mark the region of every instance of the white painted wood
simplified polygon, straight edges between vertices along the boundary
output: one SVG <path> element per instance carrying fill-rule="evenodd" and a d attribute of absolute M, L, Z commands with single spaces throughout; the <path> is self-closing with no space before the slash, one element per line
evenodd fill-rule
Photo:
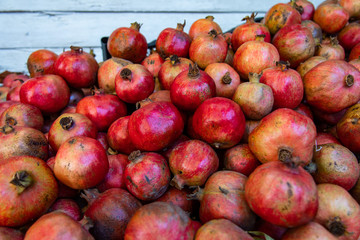
<path fill-rule="evenodd" d="M 265 12 L 272 6 L 281 2 L 285 3 L 290 1 L 282 0 L 229 0 L 157 0 L 155 1 L 141 0 L 132 1 L 126 0 L 63 0 L 59 1 L 53 0 L 0 0 L 0 11 L 95 11 L 118 12 L 249 12 L 256 11 Z M 313 0 L 312 3 L 316 6 L 320 4 L 323 0 Z"/>

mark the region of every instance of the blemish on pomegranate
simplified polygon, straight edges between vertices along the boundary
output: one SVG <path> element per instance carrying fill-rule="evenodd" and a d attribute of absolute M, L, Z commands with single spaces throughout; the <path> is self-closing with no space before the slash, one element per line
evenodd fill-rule
<path fill-rule="evenodd" d="M 288 187 L 288 192 L 287 190 L 288 196 L 290 198 L 293 196 L 292 185 L 288 182 L 286 182 L 286 183 Z"/>

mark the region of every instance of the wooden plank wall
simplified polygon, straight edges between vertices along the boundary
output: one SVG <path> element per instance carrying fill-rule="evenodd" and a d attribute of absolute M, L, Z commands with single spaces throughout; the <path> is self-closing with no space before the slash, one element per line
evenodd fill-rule
<path fill-rule="evenodd" d="M 26 62 L 29 55 L 34 51 L 40 49 L 48 49 L 60 55 L 64 49 L 68 50 L 70 45 L 83 46 L 85 51 L 94 50 L 98 62 L 103 61 L 100 39 L 105 36 L 109 36 L 113 30 L 119 27 L 127 26 L 136 21 L 143 24 L 140 30 L 149 42 L 155 39 L 164 28 L 175 27 L 178 22 L 187 21 L 184 31 L 188 32 L 190 25 L 196 20 L 212 14 L 224 32 L 242 23 L 242 18 L 254 12 L 259 12 L 258 16 L 263 16 L 270 7 L 277 3 L 288 1 L 270 0 L 237 0 L 233 1 L 227 0 L 184 0 L 180 1 L 164 0 L 149 1 L 145 0 L 130 1 L 120 0 L 64 0 L 60 1 L 38 0 L 0 0 L 0 71 L 22 71 L 27 73 Z M 317 6 L 323 1 L 313 0 L 313 5 Z"/>

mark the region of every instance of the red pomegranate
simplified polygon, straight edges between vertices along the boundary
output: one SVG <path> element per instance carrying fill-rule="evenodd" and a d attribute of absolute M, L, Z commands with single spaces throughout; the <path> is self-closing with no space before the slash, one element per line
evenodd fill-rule
<path fill-rule="evenodd" d="M 291 229 L 290 229 L 285 233 L 281 239 L 284 240 L 296 240 L 300 239 L 315 240 L 334 240 L 338 239 L 325 228 L 321 225 L 319 223 L 313 222 L 312 221 L 304 225 Z"/>
<path fill-rule="evenodd" d="M 257 221 L 256 231 L 266 234 L 274 239 L 281 239 L 284 234 L 288 228 L 276 225 L 264 220 L 260 218 Z M 266 240 L 266 236 L 265 235 L 265 239 Z M 263 239 L 264 239 L 264 238 L 260 238 Z"/>
<path fill-rule="evenodd" d="M 336 125 L 345 114 L 348 109 L 349 108 L 345 108 L 340 111 L 333 113 L 329 113 L 321 111 L 313 107 L 311 107 L 312 111 L 314 114 L 315 120 L 319 122 L 320 123 L 324 123 L 330 125 Z"/>
<path fill-rule="evenodd" d="M 164 62 L 164 60 L 157 51 L 152 51 L 150 55 L 145 58 L 141 63 L 142 65 L 146 67 L 149 72 L 154 76 L 152 77 L 158 77 L 158 73 L 161 67 Z"/>
<path fill-rule="evenodd" d="M 320 44 L 322 41 L 323 36 L 321 27 L 318 24 L 311 20 L 305 20 L 301 22 L 301 26 L 302 25 L 308 28 L 312 34 L 313 37 L 315 42 L 315 45 Z"/>
<path fill-rule="evenodd" d="M 189 50 L 189 58 L 198 65 L 201 69 L 205 69 L 209 64 L 214 63 L 219 63 L 224 62 L 227 55 L 228 45 L 224 37 L 215 30 L 213 29 L 206 35 L 200 35 L 192 40 Z"/>
<path fill-rule="evenodd" d="M 54 203 L 49 209 L 49 212 L 58 211 L 60 211 L 66 214 L 72 218 L 76 221 L 80 221 L 81 217 L 81 214 L 80 209 L 78 205 L 75 201 L 71 199 L 59 198 Z"/>
<path fill-rule="evenodd" d="M 156 49 L 162 58 L 170 57 L 172 55 L 176 55 L 179 57 L 188 57 L 189 53 L 189 49 L 191 41 L 190 37 L 187 33 L 183 31 L 184 27 L 185 27 L 186 21 L 184 21 L 184 24 L 178 23 L 176 29 L 172 28 L 167 28 L 161 31 L 156 40 Z"/>
<path fill-rule="evenodd" d="M 0 115 L 8 108 L 13 105 L 18 104 L 18 103 L 19 102 L 15 101 L 10 100 L 10 101 L 1 102 L 0 100 Z"/>
<path fill-rule="evenodd" d="M 251 209 L 259 216 L 270 223 L 288 228 L 300 226 L 310 221 L 315 217 L 318 207 L 318 198 L 316 185 L 311 175 L 298 165 L 292 160 L 287 160 L 283 162 L 277 161 L 265 163 L 256 168 L 250 175 L 245 185 L 245 197 Z"/>
<path fill-rule="evenodd" d="M 339 4 L 349 13 L 350 17 L 353 17 L 359 19 L 360 17 L 360 1 L 358 0 L 338 0 Z"/>
<path fill-rule="evenodd" d="M 115 78 L 115 88 L 117 96 L 123 101 L 129 103 L 135 103 L 142 100 L 146 98 L 153 92 L 155 87 L 155 83 L 152 75 L 143 65 L 139 64 L 129 64 L 121 69 L 118 73 Z"/>
<path fill-rule="evenodd" d="M 189 35 L 192 40 L 199 36 L 203 34 L 208 34 L 208 32 L 214 29 L 218 34 L 222 34 L 222 30 L 220 26 L 214 21 L 214 17 L 212 16 L 208 16 L 203 19 L 199 19 L 194 22 L 190 27 L 189 31 Z"/>
<path fill-rule="evenodd" d="M 145 152 L 135 151 L 129 155 L 129 159 L 130 163 L 126 167 L 124 171 L 124 179 L 126 187 L 132 195 L 133 195 L 138 199 L 146 201 L 151 201 L 156 199 L 160 197 L 164 194 L 168 187 L 170 182 L 170 171 L 166 159 L 161 155 L 157 153 L 153 152 Z"/>
<path fill-rule="evenodd" d="M 22 226 L 30 221 L 39 217 L 47 211 L 57 198 L 58 190 L 58 186 L 51 170 L 42 159 L 29 156 L 21 156 L 10 158 L 7 162 L 0 164 L 0 183 L 1 188 L 0 199 L 0 226 L 13 227 Z"/>
<path fill-rule="evenodd" d="M 267 85 L 271 87 L 273 93 L 274 99 L 273 109 L 282 108 L 288 108 L 293 109 L 297 107 L 301 102 L 303 98 L 304 91 L 303 84 L 300 74 L 296 71 L 287 67 L 289 67 L 288 63 L 282 62 L 277 62 L 277 66 L 265 69 L 262 72 L 259 82 Z"/>
<path fill-rule="evenodd" d="M 348 60 L 350 61 L 355 59 L 359 59 L 360 57 L 360 43 L 359 43 L 353 47 L 349 55 L 349 56 Z"/>
<path fill-rule="evenodd" d="M 313 120 L 314 118 L 313 119 L 313 114 L 309 106 L 303 103 L 300 103 L 295 109 L 294 107 L 294 111 L 295 111 L 303 115 L 308 117 Z"/>
<path fill-rule="evenodd" d="M 189 69 L 189 65 L 194 63 L 190 60 L 190 59 L 178 57 L 177 55 L 173 55 L 169 57 L 171 58 L 167 58 L 163 64 L 162 64 L 158 74 L 158 77 L 162 87 L 166 90 L 170 90 L 170 88 L 174 80 L 177 75 L 184 71 L 186 71 Z"/>
<path fill-rule="evenodd" d="M 254 41 L 256 37 L 256 35 L 265 35 L 264 41 L 267 42 L 271 42 L 271 36 L 269 30 L 265 25 L 261 23 L 255 22 L 255 18 L 257 14 L 253 13 L 252 12 L 251 16 L 247 16 L 241 20 L 247 22 L 235 28 L 232 34 L 231 40 L 232 48 L 235 52 L 242 44 L 248 41 Z"/>
<path fill-rule="evenodd" d="M 56 152 L 63 143 L 68 139 L 75 136 L 84 136 L 92 138 L 96 138 L 98 131 L 95 125 L 89 118 L 82 114 L 78 113 L 66 113 L 61 115 L 55 120 L 51 126 L 49 131 L 48 136 L 49 143 L 53 150 Z"/>
<path fill-rule="evenodd" d="M 199 69 L 196 63 L 193 65 L 189 65 L 189 70 L 181 72 L 174 80 L 171 86 L 170 91 L 170 95 L 172 103 L 181 110 L 188 111 L 192 112 L 196 110 L 201 103 L 210 98 L 215 97 L 216 93 L 216 86 L 214 80 L 205 72 Z"/>
<path fill-rule="evenodd" d="M 264 22 L 265 24 L 268 28 L 271 34 L 273 35 L 283 27 L 295 24 L 300 24 L 302 19 L 300 14 L 296 9 L 285 3 L 278 3 L 270 8 L 267 12 L 264 17 Z"/>
<path fill-rule="evenodd" d="M 29 79 L 29 76 L 23 74 L 11 73 L 10 72 L 3 80 L 3 86 L 11 88 L 22 85 L 22 83 L 23 83 Z"/>
<path fill-rule="evenodd" d="M 239 143 L 244 133 L 245 127 L 245 117 L 239 105 L 233 101 L 229 99 L 221 97 L 214 97 L 203 102 L 195 111 L 192 122 L 195 133 L 203 140 L 214 147 L 223 149 L 232 147 Z"/>
<path fill-rule="evenodd" d="M 322 225 L 338 239 L 342 240 L 349 239 L 357 240 L 360 235 L 360 229 L 358 225 L 360 218 L 360 206 L 345 189 L 337 185 L 333 184 L 317 184 L 317 189 L 319 201 L 319 205 L 317 213 L 314 221 Z"/>
<path fill-rule="evenodd" d="M 263 163 L 280 160 L 281 161 L 292 159 L 297 164 L 306 165 L 311 161 L 313 154 L 313 147 L 315 143 L 316 133 L 316 129 L 315 125 L 311 119 L 290 109 L 285 108 L 281 108 L 274 111 L 262 119 L 258 127 L 257 127 L 249 134 L 249 145 L 250 149 L 258 160 Z M 268 145 L 270 141 L 272 144 Z"/>
<path fill-rule="evenodd" d="M 301 20 L 303 21 L 308 20 L 312 20 L 315 10 L 314 4 L 309 1 L 305 0 L 291 0 L 288 4 L 294 8 L 298 10 L 301 15 Z"/>
<path fill-rule="evenodd" d="M 347 110 L 345 114 L 336 125 L 336 132 L 342 144 L 353 152 L 360 153 L 360 138 L 359 140 L 360 132 L 360 103 L 356 103 L 358 104 L 355 104 Z"/>
<path fill-rule="evenodd" d="M 131 114 L 128 124 L 129 135 L 132 142 L 137 149 L 145 151 L 158 151 L 168 146 L 182 134 L 184 127 L 184 123 L 181 114 L 173 104 L 168 102 L 154 102 L 137 110 Z"/>
<path fill-rule="evenodd" d="M 145 239 L 149 240 L 162 239 L 177 239 L 190 240 L 194 239 L 196 230 L 192 221 L 188 215 L 179 207 L 170 203 L 160 202 L 153 202 L 139 208 L 131 218 L 126 228 L 124 238 L 125 240 L 134 239 Z"/>
<path fill-rule="evenodd" d="M 19 230 L 8 227 L 0 227 L 0 238 L 3 240 L 23 240 L 24 238 L 24 234 Z"/>
<path fill-rule="evenodd" d="M 126 116 L 127 112 L 127 105 L 116 96 L 111 94 L 105 94 L 101 91 L 95 91 L 94 96 L 88 96 L 80 100 L 76 107 L 76 112 L 84 115 L 90 119 L 94 124 L 99 131 L 106 131 L 112 123 L 116 120 L 121 117 Z"/>
<path fill-rule="evenodd" d="M 341 5 L 334 3 L 326 3 L 319 5 L 316 9 L 314 14 L 313 19 L 316 23 L 320 25 L 321 29 L 325 32 L 330 34 L 334 34 L 340 31 L 347 23 L 349 19 L 349 14 Z"/>
<path fill-rule="evenodd" d="M 57 59 L 58 55 L 55 53 L 49 50 L 45 49 L 40 49 L 35 51 L 30 54 L 27 60 L 27 68 L 30 74 L 31 78 L 42 75 L 49 74 L 55 74 L 55 70 L 54 65 Z"/>
<path fill-rule="evenodd" d="M 324 112 L 332 113 L 337 112 L 356 103 L 360 100 L 360 72 L 350 64 L 342 60 L 328 60 L 319 64 L 306 73 L 303 80 L 304 86 L 305 97 L 308 104 Z"/>
<path fill-rule="evenodd" d="M 338 40 L 334 37 L 330 37 L 330 41 L 329 43 L 327 42 L 321 44 L 316 47 L 315 56 L 321 56 L 327 59 L 328 60 L 332 59 L 343 60 L 345 59 L 345 53 L 344 48 L 340 45 L 339 44 Z"/>
<path fill-rule="evenodd" d="M 93 187 L 100 183 L 105 177 L 109 168 L 109 164 L 105 149 L 102 146 L 96 139 L 83 136 L 76 136 L 69 139 L 61 145 L 56 155 L 55 160 L 54 172 L 57 179 L 66 185 L 74 189 L 85 189 Z"/>
<path fill-rule="evenodd" d="M 356 44 L 360 43 L 360 23 L 356 22 L 352 22 L 344 27 L 339 33 L 337 36 L 338 40 L 339 40 L 340 44 L 345 50 L 350 51 Z"/>
<path fill-rule="evenodd" d="M 161 197 L 157 199 L 157 201 L 171 203 L 178 206 L 188 213 L 192 213 L 192 211 L 194 208 L 194 200 L 189 200 L 187 194 L 188 196 L 189 192 L 190 191 L 180 190 L 174 187 L 170 187 Z"/>
<path fill-rule="evenodd" d="M 57 75 L 52 75 L 48 75 L 40 76 L 30 79 L 23 84 L 20 90 L 20 99 L 22 103 L 26 103 L 38 107 L 43 113 L 48 114 L 55 113 L 61 110 L 68 104 L 70 96 L 70 90 L 67 84 L 63 78 Z"/>
<path fill-rule="evenodd" d="M 225 169 L 241 173 L 245 175 L 245 176 L 249 176 L 261 163 L 256 159 L 254 155 L 250 150 L 248 144 L 240 144 L 226 150 L 223 161 Z"/>
<path fill-rule="evenodd" d="M 130 117 L 131 116 L 124 116 L 126 117 L 121 117 L 112 123 L 109 128 L 107 134 L 107 138 L 109 145 L 113 150 L 118 151 L 121 153 L 128 154 L 129 154 L 137 149 L 131 141 L 128 130 L 128 124 Z"/>
<path fill-rule="evenodd" d="M 299 65 L 296 69 L 297 71 L 300 75 L 302 79 L 303 79 L 306 73 L 314 67 L 320 63 L 321 63 L 327 60 L 325 57 L 319 56 L 314 56 L 308 59 L 304 62 L 299 64 Z"/>
<path fill-rule="evenodd" d="M 96 191 L 92 190 L 84 190 L 85 194 L 81 194 L 88 202 L 88 207 L 84 214 L 86 217 L 90 218 L 94 226 L 89 230 L 95 238 L 99 240 L 104 240 L 123 239 L 126 227 L 129 221 L 134 214 L 142 205 L 135 197 L 125 190 L 118 188 L 112 188 L 100 194 Z"/>
<path fill-rule="evenodd" d="M 249 41 L 241 45 L 237 50 L 234 56 L 234 68 L 239 74 L 242 79 L 248 79 L 249 72 L 260 74 L 261 71 L 265 69 L 276 65 L 276 62 L 280 60 L 280 56 L 278 51 L 275 46 L 270 43 L 264 41 L 264 36 L 258 35 L 255 41 Z"/>
<path fill-rule="evenodd" d="M 145 37 L 139 32 L 141 26 L 138 22 L 133 22 L 130 27 L 121 27 L 114 30 L 111 34 L 108 40 L 107 44 L 107 48 L 111 56 L 125 59 L 130 61 L 134 63 L 139 63 L 146 57 L 147 49 L 147 42 Z"/>
<path fill-rule="evenodd" d="M 199 140 L 188 140 L 177 145 L 170 154 L 169 159 L 169 163 L 170 169 L 174 176 L 170 184 L 178 189 L 182 189 L 185 185 L 190 186 L 200 186 L 204 184 L 208 177 L 218 169 L 219 163 L 219 159 L 215 151 L 207 144 Z"/>
<path fill-rule="evenodd" d="M 157 102 L 162 101 L 171 102 L 170 91 L 168 90 L 160 90 L 155 92 L 154 92 L 147 98 L 137 103 L 137 105 L 138 103 L 140 108 L 145 106 L 153 102 Z"/>
<path fill-rule="evenodd" d="M 334 136 L 330 133 L 324 132 L 318 132 L 316 138 L 316 147 L 320 145 L 325 144 L 331 143 L 340 144 L 339 140 Z"/>
<path fill-rule="evenodd" d="M 107 93 L 111 94 L 115 93 L 115 78 L 121 68 L 127 65 L 131 64 L 133 63 L 127 60 L 115 57 L 111 57 L 111 58 L 107 60 L 102 63 L 98 70 L 97 79 L 98 84 L 100 89 L 102 89 Z"/>
<path fill-rule="evenodd" d="M 17 87 L 12 88 L 7 92 L 6 99 L 7 101 L 11 100 L 9 101 L 15 101 L 20 102 L 20 90 L 22 86 L 23 85 L 18 85 L 20 86 L 15 86 Z"/>

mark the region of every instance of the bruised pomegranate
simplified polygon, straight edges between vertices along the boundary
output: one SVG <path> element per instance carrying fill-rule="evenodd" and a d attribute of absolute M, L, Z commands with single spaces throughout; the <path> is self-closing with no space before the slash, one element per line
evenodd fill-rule
<path fill-rule="evenodd" d="M 321 44 L 317 46 L 315 53 L 315 56 L 321 56 L 327 59 L 328 60 L 333 59 L 344 60 L 345 58 L 345 53 L 344 48 L 340 45 L 339 44 L 338 40 L 334 37 L 330 37 L 330 42 L 328 43 L 326 42 Z"/>
<path fill-rule="evenodd" d="M 174 176 L 170 184 L 178 189 L 182 189 L 185 185 L 190 186 L 199 186 L 203 185 L 208 177 L 218 169 L 219 163 L 219 159 L 215 151 L 207 144 L 199 140 L 188 140 L 177 145 L 170 154 L 169 159 L 169 163 L 170 169 Z"/>
<path fill-rule="evenodd" d="M 62 199 L 57 199 L 54 203 L 49 209 L 49 212 L 58 211 L 60 211 L 66 214 L 72 218 L 76 221 L 80 221 L 81 217 L 81 214 L 80 209 L 78 205 L 75 201 L 71 199 L 67 199 L 61 198 Z"/>
<path fill-rule="evenodd" d="M 12 74 L 8 74 L 3 80 L 3 86 L 7 87 L 12 88 L 22 85 L 22 83 L 23 83 L 29 79 L 29 76 L 21 74 L 11 73 Z"/>
<path fill-rule="evenodd" d="M 152 51 L 152 53 L 144 59 L 141 63 L 142 65 L 146 67 L 149 72 L 154 76 L 152 77 L 158 77 L 158 73 L 160 69 L 162 64 L 164 63 L 164 60 L 157 51 Z"/>
<path fill-rule="evenodd" d="M 125 167 L 124 174 L 125 184 L 127 189 L 137 198 L 141 200 L 149 201 L 154 200 L 158 198 L 164 194 L 168 187 L 170 182 L 170 171 L 166 159 L 161 155 L 157 153 L 153 152 L 145 152 L 135 151 L 129 155 L 129 159 L 130 163 Z"/>
<path fill-rule="evenodd" d="M 349 14 L 341 5 L 334 3 L 328 3 L 326 4 L 322 4 L 317 7 L 314 14 L 313 19 L 316 23 L 320 25 L 321 29 L 325 32 L 330 34 L 334 34 L 340 31 L 347 23 L 349 19 Z"/>
<path fill-rule="evenodd" d="M 317 45 L 321 43 L 323 38 L 322 30 L 320 26 L 318 24 L 311 20 L 305 20 L 301 22 L 301 26 L 302 25 L 308 28 L 312 34 L 313 37 L 315 42 L 315 45 Z"/>
<path fill-rule="evenodd" d="M 46 212 L 56 199 L 58 192 L 58 186 L 51 170 L 44 161 L 36 157 L 26 156 L 12 157 L 6 162 L 0 164 L 0 184 L 1 188 L 0 195 L 0 226 L 12 227 L 21 226 L 39 217 Z"/>
<path fill-rule="evenodd" d="M 190 27 L 189 31 L 189 35 L 192 40 L 199 36 L 204 34 L 208 34 L 209 31 L 214 30 L 219 34 L 223 33 L 222 32 L 222 30 L 220 26 L 214 21 L 214 17 L 212 16 L 208 16 L 203 19 L 199 19 L 194 22 Z"/>
<path fill-rule="evenodd" d="M 254 155 L 250 150 L 248 144 L 240 144 L 226 150 L 223 161 L 225 169 L 230 170 L 244 174 L 245 176 L 249 176 L 261 163 L 256 159 Z"/>
<path fill-rule="evenodd" d="M 129 154 L 137 149 L 131 141 L 128 130 L 128 124 L 130 117 L 131 116 L 124 116 L 126 117 L 121 117 L 113 122 L 110 126 L 107 133 L 107 140 L 109 144 L 109 145 L 113 150 L 118 151 L 121 153 Z"/>
<path fill-rule="evenodd" d="M 287 160 L 284 162 L 277 161 L 265 163 L 256 168 L 250 175 L 245 185 L 245 197 L 250 207 L 258 216 L 271 223 L 285 227 L 295 227 L 300 226 L 312 220 L 316 214 L 318 206 L 318 199 L 316 185 L 311 175 L 301 167 L 296 165 L 293 160 Z"/>
<path fill-rule="evenodd" d="M 193 225 L 193 222 L 187 214 L 179 207 L 170 203 L 160 202 L 153 202 L 139 208 L 131 218 L 126 228 L 124 239 L 145 239 L 149 240 L 162 239 L 176 239 L 191 240 L 194 238 L 196 230 Z"/>
<path fill-rule="evenodd" d="M 55 74 L 55 70 L 54 65 L 57 59 L 58 55 L 55 53 L 49 50 L 45 49 L 40 49 L 35 51 L 30 54 L 27 60 L 27 68 L 30 74 L 30 77 L 34 77 L 47 74 Z"/>
<path fill-rule="evenodd" d="M 296 240 L 300 239 L 315 240 L 336 240 L 337 238 L 321 225 L 318 223 L 314 222 L 310 222 L 304 225 L 291 229 L 290 229 L 285 233 L 281 239 L 284 240 Z"/>
<path fill-rule="evenodd" d="M 147 49 L 147 42 L 145 37 L 139 32 L 141 26 L 138 22 L 133 22 L 130 27 L 121 27 L 114 30 L 111 34 L 108 40 L 107 44 L 107 48 L 111 56 L 125 59 L 130 61 L 134 63 L 139 63 L 146 57 Z"/>
<path fill-rule="evenodd" d="M 103 240 L 123 239 L 126 227 L 133 214 L 141 207 L 141 203 L 133 196 L 125 190 L 117 188 L 112 188 L 100 194 L 98 192 L 91 190 L 85 190 L 85 194 L 81 194 L 88 202 L 88 207 L 84 214 L 87 217 L 91 219 L 94 225 L 90 230 L 90 231 L 95 238 L 99 240 Z"/>

